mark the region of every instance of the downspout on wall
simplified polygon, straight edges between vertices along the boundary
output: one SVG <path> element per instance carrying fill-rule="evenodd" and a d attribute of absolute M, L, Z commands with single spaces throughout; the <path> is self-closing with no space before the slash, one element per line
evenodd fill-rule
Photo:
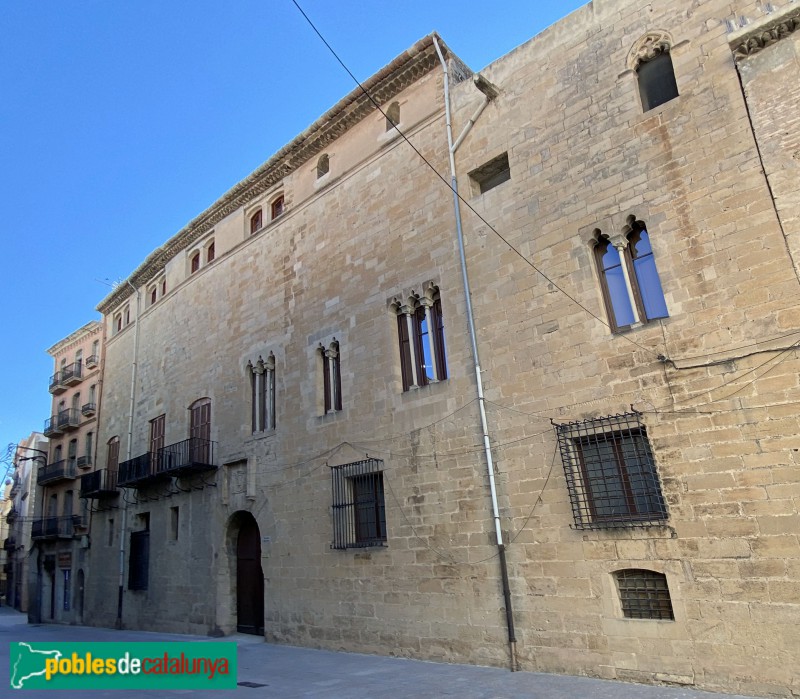
<path fill-rule="evenodd" d="M 485 108 L 498 94 L 497 88 L 479 74 L 475 75 L 473 79 L 476 86 L 484 95 L 484 100 L 470 119 L 455 143 L 453 141 L 449 89 L 449 75 L 448 68 L 435 34 L 433 40 L 443 70 L 445 110 L 451 182 L 453 194 L 456 229 L 466 306 L 466 311 L 473 357 L 481 427 L 487 469 L 500 568 L 508 635 L 511 671 L 519 670 L 518 666 L 512 604 L 506 557 L 498 504 L 488 423 L 486 414 L 480 363 L 468 274 L 466 264 L 461 215 L 455 164 L 455 152 Z"/>

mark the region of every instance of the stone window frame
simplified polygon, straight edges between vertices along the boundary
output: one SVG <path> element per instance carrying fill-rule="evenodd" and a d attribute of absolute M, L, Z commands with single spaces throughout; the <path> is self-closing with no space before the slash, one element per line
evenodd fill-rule
<path fill-rule="evenodd" d="M 286 202 L 284 193 L 282 191 L 277 193 L 270 199 L 269 203 L 270 221 L 275 221 L 286 213 Z"/>
<path fill-rule="evenodd" d="M 400 128 L 401 120 L 401 106 L 399 101 L 394 101 L 384 110 L 385 120 L 385 131 L 389 132 Z"/>
<path fill-rule="evenodd" d="M 258 232 L 263 228 L 263 209 L 260 205 L 247 211 L 246 214 L 247 227 L 249 231 L 249 235 L 253 235 Z"/>
<path fill-rule="evenodd" d="M 321 179 L 330 173 L 330 156 L 328 153 L 324 153 L 319 156 L 317 161 L 316 168 L 316 179 Z"/>
<path fill-rule="evenodd" d="M 250 379 L 251 391 L 251 433 L 256 434 L 274 431 L 277 425 L 276 406 L 276 363 L 274 353 L 270 351 L 265 360 L 261 354 L 255 362 L 248 361 L 245 369 Z"/>
<path fill-rule="evenodd" d="M 629 74 L 635 85 L 635 89 L 642 114 L 649 116 L 651 112 L 679 97 L 680 93 L 673 57 L 679 50 L 688 45 L 688 41 L 675 42 L 671 33 L 663 29 L 654 29 L 645 33 L 636 40 L 631 47 L 626 58 L 626 71 L 619 76 Z M 642 65 L 655 60 L 662 56 L 667 56 L 669 61 L 668 79 L 672 81 L 675 93 L 667 99 L 651 106 L 646 99 L 646 86 L 642 81 L 642 76 L 639 71 Z"/>
<path fill-rule="evenodd" d="M 468 173 L 474 196 L 479 196 L 484 194 L 504 183 L 511 180 L 511 172 L 508 152 L 505 151 L 485 162 Z"/>
<path fill-rule="evenodd" d="M 318 410 L 321 416 L 332 414 L 342 411 L 341 354 L 339 341 L 334 336 L 330 343 L 320 343 L 316 352 L 318 360 L 318 375 L 320 379 L 318 383 L 318 390 L 320 398 Z"/>
<path fill-rule="evenodd" d="M 403 392 L 444 381 L 448 378 L 447 354 L 442 307 L 441 293 L 438 285 L 431 281 L 424 284 L 421 293 L 417 293 L 413 290 L 407 295 L 392 298 L 389 305 L 392 314 L 396 317 L 402 388 Z M 426 365 L 426 352 L 431 365 Z"/>
<path fill-rule="evenodd" d="M 653 237 L 645 222 L 630 214 L 622 230 L 609 234 L 596 227 L 592 232 L 591 243 L 602 297 L 610 330 L 615 333 L 669 317 L 669 313 L 653 246 Z M 625 294 L 622 298 L 612 292 L 608 272 L 613 266 L 606 266 L 606 258 L 610 246 L 616 251 L 621 271 Z M 649 252 L 639 255 L 636 247 L 643 235 L 647 236 L 646 242 L 649 247 Z M 629 315 L 630 323 L 619 322 L 626 319 L 625 314 Z M 648 258 L 648 262 L 641 265 Z"/>

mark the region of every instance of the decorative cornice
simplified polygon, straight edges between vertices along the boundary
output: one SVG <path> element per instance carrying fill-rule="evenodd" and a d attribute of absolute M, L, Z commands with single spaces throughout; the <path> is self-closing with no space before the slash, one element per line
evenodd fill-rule
<path fill-rule="evenodd" d="M 790 5 L 784 9 L 764 17 L 749 25 L 729 35 L 728 39 L 729 45 L 736 61 L 739 62 L 790 35 L 797 31 L 800 26 L 800 6 Z"/>
<path fill-rule="evenodd" d="M 669 53 L 674 42 L 670 33 L 665 30 L 655 30 L 646 33 L 635 42 L 629 51 L 626 63 L 629 70 L 637 70 L 640 64 L 651 60 L 662 53 Z"/>
<path fill-rule="evenodd" d="M 102 329 L 102 325 L 99 321 L 93 320 L 83 326 L 58 342 L 48 349 L 47 353 L 54 357 L 59 352 L 74 342 L 88 335 L 96 333 Z"/>
<path fill-rule="evenodd" d="M 154 279 L 163 269 L 166 263 L 207 233 L 221 220 L 277 184 L 301 165 L 325 150 L 329 144 L 377 109 L 365 91 L 380 105 L 386 103 L 435 68 L 439 63 L 433 40 L 435 35 L 443 52 L 461 74 L 470 71 L 451 51 L 437 35 L 431 34 L 422 39 L 386 66 L 341 100 L 292 141 L 246 178 L 233 187 L 210 207 L 190 222 L 162 246 L 152 252 L 127 280 L 137 289 Z M 131 294 L 128 284 L 121 284 L 98 304 L 97 310 L 104 314 L 113 309 Z"/>

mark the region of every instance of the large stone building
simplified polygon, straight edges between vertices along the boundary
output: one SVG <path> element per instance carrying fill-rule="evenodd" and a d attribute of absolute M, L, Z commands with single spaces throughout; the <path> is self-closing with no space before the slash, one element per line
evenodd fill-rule
<path fill-rule="evenodd" d="M 83 594 L 89 542 L 90 511 L 88 499 L 79 497 L 78 479 L 94 469 L 97 440 L 97 424 L 101 387 L 101 357 L 103 333 L 102 323 L 91 321 L 51 347 L 48 352 L 54 360 L 55 370 L 49 381 L 49 390 L 53 397 L 51 417 L 46 420 L 43 432 L 50 439 L 48 460 L 37 467 L 36 480 L 39 490 L 31 533 L 33 544 L 31 571 L 34 589 L 31 618 L 66 623 L 80 623 L 83 619 Z"/>
<path fill-rule="evenodd" d="M 747 0 L 640 4 L 627 0 L 595 0 L 480 72 L 473 74 L 432 34 L 364 83 L 373 101 L 357 89 L 157 250 L 100 304 L 107 332 L 99 457 L 126 494 L 96 493 L 87 599 L 93 623 L 214 634 L 249 631 L 279 642 L 764 694 L 800 692 L 800 481 L 797 407 L 800 329 L 797 108 L 800 7 L 776 11 Z M 462 231 L 471 296 L 466 296 L 458 243 Z M 458 214 L 449 188 L 452 163 L 461 198 Z"/>

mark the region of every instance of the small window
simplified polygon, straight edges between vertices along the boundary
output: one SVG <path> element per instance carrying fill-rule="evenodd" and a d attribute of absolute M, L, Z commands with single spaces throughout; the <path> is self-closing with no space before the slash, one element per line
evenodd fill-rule
<path fill-rule="evenodd" d="M 504 153 L 469 173 L 469 177 L 474 182 L 481 195 L 486 192 L 511 179 L 510 167 L 507 153 Z"/>
<path fill-rule="evenodd" d="M 129 325 L 131 321 L 130 320 L 130 308 L 126 307 L 124 311 L 125 315 L 125 326 Z"/>
<path fill-rule="evenodd" d="M 271 219 L 274 220 L 276 219 L 284 213 L 284 196 L 280 195 L 271 205 Z"/>
<path fill-rule="evenodd" d="M 263 210 L 259 209 L 251 215 L 250 220 L 250 233 L 253 234 L 261 229 L 263 221 L 262 216 L 262 211 Z"/>
<path fill-rule="evenodd" d="M 614 573 L 619 593 L 623 614 L 626 618 L 674 620 L 674 615 L 669 591 L 666 576 L 657 572 L 641 569 L 625 569 Z"/>
<path fill-rule="evenodd" d="M 191 258 L 190 265 L 190 269 L 191 273 L 197 272 L 200 268 L 200 252 L 198 251 L 193 254 Z"/>
<path fill-rule="evenodd" d="M 253 433 L 276 429 L 275 374 L 275 358 L 271 352 L 266 361 L 260 356 L 255 364 L 248 362 L 248 371 L 251 382 L 251 399 L 252 429 Z"/>
<path fill-rule="evenodd" d="M 392 102 L 385 112 L 385 129 L 387 132 L 391 130 L 400 123 L 400 107 L 399 102 Z"/>
<path fill-rule="evenodd" d="M 448 379 L 442 305 L 438 287 L 431 285 L 423 296 L 412 296 L 407 304 L 400 304 L 395 301 L 395 311 L 397 315 L 397 321 L 401 371 L 403 391 Z"/>
<path fill-rule="evenodd" d="M 122 324 L 123 317 L 121 312 L 116 314 L 115 315 L 113 321 L 114 330 L 114 334 L 119 333 L 122 329 L 123 325 Z"/>
<path fill-rule="evenodd" d="M 385 546 L 387 541 L 383 476 L 383 460 L 367 459 L 358 462 L 332 467 L 333 511 L 334 539 L 331 548 L 340 549 Z"/>
<path fill-rule="evenodd" d="M 213 240 L 208 246 L 206 250 L 206 259 L 207 263 L 212 262 L 215 258 L 215 244 Z"/>
<path fill-rule="evenodd" d="M 177 541 L 179 537 L 179 506 L 174 506 L 170 508 L 170 528 L 171 538 L 173 541 Z"/>
<path fill-rule="evenodd" d="M 317 164 L 316 175 L 318 179 L 329 173 L 330 168 L 330 157 L 326 154 L 322 154 L 318 160 Z"/>
<path fill-rule="evenodd" d="M 161 293 L 162 297 L 166 295 L 167 289 L 167 285 L 166 280 L 163 280 L 161 286 Z"/>
<path fill-rule="evenodd" d="M 563 463 L 576 529 L 594 529 L 634 525 L 646 526 L 665 523 L 668 515 L 655 463 L 644 426 L 638 413 L 629 413 L 616 416 L 555 425 Z"/>
<path fill-rule="evenodd" d="M 643 111 L 646 112 L 679 96 L 671 55 L 668 51 L 663 51 L 652 58 L 639 64 L 637 71 L 638 82 Z"/>
<path fill-rule="evenodd" d="M 342 410 L 341 373 L 339 344 L 335 339 L 327 348 L 320 346 L 319 353 L 321 364 L 323 404 L 323 415 L 328 413 Z"/>
<path fill-rule="evenodd" d="M 150 289 L 149 296 L 149 301 L 150 305 L 152 305 L 156 303 L 157 299 L 157 288 L 158 287 L 154 286 Z"/>

